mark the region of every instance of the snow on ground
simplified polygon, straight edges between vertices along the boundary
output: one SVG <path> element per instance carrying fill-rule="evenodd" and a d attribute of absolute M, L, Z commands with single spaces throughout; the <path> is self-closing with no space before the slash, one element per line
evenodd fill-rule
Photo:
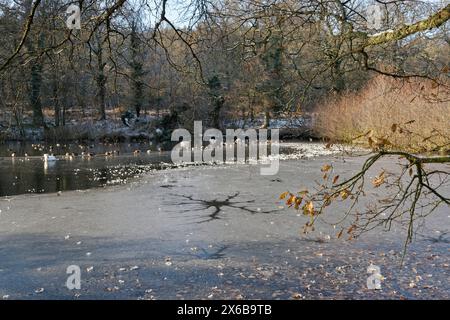
<path fill-rule="evenodd" d="M 323 156 L 328 156 L 368 152 L 368 150 L 362 148 L 340 144 L 336 144 L 328 146 L 321 142 L 280 142 L 280 148 L 288 148 L 293 151 L 283 154 L 281 154 L 279 158 L 281 160 L 291 160 L 309 158 L 313 158 Z"/>

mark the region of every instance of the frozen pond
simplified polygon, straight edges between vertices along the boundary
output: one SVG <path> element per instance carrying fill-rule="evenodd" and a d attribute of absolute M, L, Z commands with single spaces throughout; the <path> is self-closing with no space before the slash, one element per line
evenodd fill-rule
<path fill-rule="evenodd" d="M 123 184 L 145 173 L 166 168 L 172 164 L 169 151 L 159 152 L 154 146 L 147 143 L 130 143 L 81 145 L 73 144 L 61 145 L 25 144 L 14 143 L 0 145 L 0 197 L 31 193 L 50 193 L 73 190 L 83 190 L 111 185 Z M 280 148 L 281 158 L 287 158 L 293 155 L 302 155 L 302 147 L 312 155 L 316 155 L 312 151 L 323 155 L 325 151 L 322 144 L 286 144 Z M 44 153 L 55 154 L 59 161 L 45 163 L 42 158 Z M 82 154 L 90 154 L 93 156 L 82 156 Z"/>
<path fill-rule="evenodd" d="M 261 176 L 257 165 L 200 166 L 151 171 L 123 185 L 79 191 L 0 197 L 0 298 L 9 299 L 309 299 L 450 299 L 450 267 L 449 240 L 450 214 L 447 207 L 439 207 L 420 227 L 403 265 L 401 264 L 405 233 L 405 226 L 394 224 L 390 233 L 377 228 L 354 242 L 336 238 L 337 231 L 328 223 L 318 221 L 316 232 L 304 236 L 300 231 L 308 218 L 285 206 L 278 198 L 281 192 L 313 187 L 323 165 L 331 162 L 342 175 L 349 175 L 362 165 L 364 157 L 345 157 L 329 155 L 309 158 L 320 150 L 320 145 L 296 145 L 302 153 L 290 155 L 295 159 L 280 161 L 280 172 L 275 176 Z M 81 290 L 70 291 L 65 286 L 67 277 L 66 267 L 77 264 L 82 270 Z M 383 277 L 382 290 L 367 290 L 367 267 L 372 264 L 379 266 Z M 386 159 L 368 174 L 372 178 L 381 168 L 396 170 L 395 160 Z M 342 216 L 344 208 L 339 207 L 328 214 L 326 220 L 334 221 Z M 449 190 L 447 185 L 443 191 L 447 195 Z"/>

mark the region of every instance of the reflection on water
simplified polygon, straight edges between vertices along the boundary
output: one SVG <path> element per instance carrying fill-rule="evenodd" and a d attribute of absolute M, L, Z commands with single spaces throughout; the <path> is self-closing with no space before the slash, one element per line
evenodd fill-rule
<path fill-rule="evenodd" d="M 119 184 L 150 170 L 158 169 L 161 163 L 170 162 L 170 153 L 166 152 L 161 153 L 153 150 L 147 155 L 147 151 L 153 148 L 149 145 L 144 143 L 128 144 L 98 144 L 94 146 L 65 145 L 61 146 L 22 144 L 17 144 L 0 145 L 0 196 L 8 196 L 29 193 L 47 193 L 71 190 L 81 190 L 113 184 Z M 45 152 L 57 155 L 58 161 L 44 162 L 42 156 Z M 105 156 L 105 154 L 116 150 L 116 156 Z M 65 153 L 74 154 L 71 158 L 65 157 Z M 89 157 L 83 157 L 82 153 L 92 155 Z M 140 153 L 134 152 L 140 149 Z"/>
<path fill-rule="evenodd" d="M 100 157 L 96 157 L 89 159 L 61 160 L 46 163 L 42 160 L 38 158 L 24 159 L 22 158 L 13 160 L 5 158 L 0 159 L 0 196 L 23 194 L 24 193 L 42 193 L 72 190 L 79 190 L 108 185 L 124 183 L 129 179 L 154 169 L 158 169 L 160 163 L 169 161 L 170 156 L 167 152 L 162 154 L 133 156 L 123 156 L 112 158 Z"/>

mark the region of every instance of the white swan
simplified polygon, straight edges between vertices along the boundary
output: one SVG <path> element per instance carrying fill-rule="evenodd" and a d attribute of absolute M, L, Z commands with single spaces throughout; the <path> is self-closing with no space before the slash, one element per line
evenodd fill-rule
<path fill-rule="evenodd" d="M 52 162 L 57 161 L 57 159 L 54 155 L 44 154 L 44 162 Z"/>

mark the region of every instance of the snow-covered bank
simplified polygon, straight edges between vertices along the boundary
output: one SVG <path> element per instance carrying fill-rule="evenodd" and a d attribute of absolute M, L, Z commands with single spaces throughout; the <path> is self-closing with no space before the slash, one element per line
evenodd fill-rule
<path fill-rule="evenodd" d="M 72 120 L 68 122 L 63 126 L 55 127 L 53 123 L 47 123 L 46 130 L 42 127 L 38 128 L 33 126 L 30 120 L 20 128 L 16 125 L 12 124 L 8 124 L 0 121 L 0 141 L 32 141 L 34 142 L 47 140 L 52 141 L 96 140 L 117 141 L 151 140 L 164 137 L 163 138 L 170 140 L 170 135 L 173 129 L 169 128 L 164 129 L 164 119 L 154 116 L 142 116 L 138 119 L 136 118 L 126 119 L 126 124 L 122 121 L 120 117 L 111 117 L 106 120 L 95 120 L 91 119 L 79 120 Z M 306 138 L 311 136 L 312 125 L 309 117 L 299 118 L 286 118 L 272 119 L 269 128 L 274 129 L 280 129 L 280 139 L 293 139 Z M 262 124 L 262 119 L 247 123 L 241 120 L 235 121 L 224 121 L 223 128 L 246 128 L 260 128 Z"/>
<path fill-rule="evenodd" d="M 142 140 L 150 140 L 154 138 L 155 134 L 152 122 L 155 119 L 147 118 L 142 118 L 137 122 L 133 120 L 133 126 L 125 126 L 120 119 L 116 120 L 86 121 L 82 122 L 76 121 L 69 122 L 65 126 L 55 127 L 49 125 L 47 129 L 28 126 L 20 130 L 17 126 L 13 126 L 0 128 L 0 140 L 11 141 L 41 141 L 48 140 L 53 141 L 96 140 L 119 141 Z"/>

